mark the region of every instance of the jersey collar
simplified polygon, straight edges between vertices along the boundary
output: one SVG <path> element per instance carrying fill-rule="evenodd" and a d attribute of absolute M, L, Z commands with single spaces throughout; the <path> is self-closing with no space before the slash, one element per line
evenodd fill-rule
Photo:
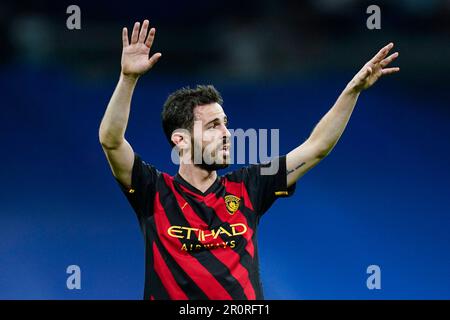
<path fill-rule="evenodd" d="M 218 174 L 216 178 L 216 179 L 211 185 L 205 192 L 200 191 L 200 190 L 193 186 L 188 182 L 178 173 L 174 176 L 174 180 L 190 191 L 196 194 L 197 195 L 204 197 L 217 190 L 217 189 L 220 185 L 220 178 Z"/>

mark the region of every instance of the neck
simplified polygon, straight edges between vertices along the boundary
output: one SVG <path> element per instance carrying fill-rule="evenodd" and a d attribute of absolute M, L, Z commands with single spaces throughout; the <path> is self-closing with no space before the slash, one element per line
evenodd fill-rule
<path fill-rule="evenodd" d="M 202 192 L 205 192 L 213 184 L 217 177 L 216 171 L 209 171 L 194 165 L 195 164 L 185 164 L 181 163 L 178 172 L 181 177 L 190 184 L 194 187 Z"/>

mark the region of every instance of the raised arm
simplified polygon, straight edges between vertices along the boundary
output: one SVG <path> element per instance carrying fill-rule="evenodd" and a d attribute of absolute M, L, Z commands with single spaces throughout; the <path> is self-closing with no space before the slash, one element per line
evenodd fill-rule
<path fill-rule="evenodd" d="M 145 20 L 140 29 L 140 23 L 136 22 L 132 31 L 131 42 L 129 42 L 127 28 L 123 28 L 122 33 L 123 48 L 121 62 L 121 73 L 119 81 L 107 107 L 99 129 L 99 139 L 110 166 L 113 174 L 123 185 L 131 186 L 131 175 L 134 158 L 134 152 L 131 146 L 125 138 L 125 133 L 127 126 L 130 110 L 130 106 L 133 92 L 139 77 L 150 69 L 158 60 L 161 56 L 161 53 L 155 53 L 149 58 L 150 49 L 154 40 L 155 32 L 154 28 L 149 29 L 149 21 Z"/>
<path fill-rule="evenodd" d="M 294 183 L 310 169 L 319 163 L 334 147 L 341 136 L 348 122 L 361 91 L 370 87 L 383 75 L 391 74 L 399 71 L 399 67 L 389 68 L 385 68 L 388 64 L 398 57 L 398 52 L 393 53 L 389 57 L 385 57 L 393 47 L 392 42 L 379 51 L 371 60 L 367 62 L 348 84 L 331 109 L 325 115 L 316 126 L 310 136 L 304 143 L 287 154 L 287 181 L 288 187 Z"/>

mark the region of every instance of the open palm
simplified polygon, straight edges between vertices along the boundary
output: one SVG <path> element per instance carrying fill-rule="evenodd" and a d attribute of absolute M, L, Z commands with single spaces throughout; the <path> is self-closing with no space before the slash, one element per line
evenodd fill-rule
<path fill-rule="evenodd" d="M 134 25 L 131 38 L 131 42 L 129 42 L 127 28 L 123 28 L 122 35 L 123 49 L 121 62 L 123 75 L 137 77 L 148 71 L 158 60 L 162 56 L 159 52 L 154 54 L 149 58 L 150 51 L 155 35 L 155 28 L 151 28 L 148 33 L 149 21 L 145 20 L 140 29 L 140 23 L 136 22 Z"/>
<path fill-rule="evenodd" d="M 398 72 L 400 69 L 397 67 L 384 68 L 399 56 L 398 52 L 396 52 L 387 57 L 387 55 L 394 45 L 393 43 L 389 43 L 389 44 L 382 48 L 371 60 L 367 62 L 355 76 L 352 80 L 353 87 L 358 91 L 361 91 L 370 87 L 378 80 L 381 76 Z"/>

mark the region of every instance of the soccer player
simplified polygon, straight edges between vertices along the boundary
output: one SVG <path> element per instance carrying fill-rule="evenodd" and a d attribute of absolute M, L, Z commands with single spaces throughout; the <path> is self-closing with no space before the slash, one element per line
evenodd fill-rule
<path fill-rule="evenodd" d="M 292 195 L 297 180 L 329 154 L 343 133 L 361 91 L 370 87 L 383 75 L 399 72 L 399 68 L 386 68 L 388 64 L 398 57 L 398 52 L 388 55 L 393 46 L 391 42 L 368 61 L 347 85 L 333 106 L 318 123 L 307 140 L 286 155 L 280 156 L 264 164 L 252 164 L 221 176 L 215 171 L 227 167 L 230 161 L 230 133 L 227 127 L 227 117 L 221 105 L 222 99 L 218 91 L 211 85 L 180 89 L 170 95 L 164 105 L 162 113 L 162 126 L 169 142 L 176 149 L 180 158 L 178 172 L 172 176 L 143 161 L 125 138 L 132 95 L 139 77 L 151 69 L 161 57 L 161 53 L 149 54 L 155 35 L 155 28 L 149 28 L 149 21 L 145 20 L 142 25 L 136 21 L 129 41 L 127 28 L 123 29 L 122 37 L 123 43 L 120 79 L 108 105 L 99 129 L 99 139 L 114 176 L 137 215 L 145 241 L 145 261 L 146 265 L 144 299 L 264 299 L 260 278 L 257 239 L 258 224 L 262 216 L 278 198 Z M 195 150 L 201 150 L 200 161 L 195 162 Z M 266 172 L 268 168 L 278 168 L 270 174 Z M 194 127 L 201 130 L 201 135 L 196 135 Z"/>

